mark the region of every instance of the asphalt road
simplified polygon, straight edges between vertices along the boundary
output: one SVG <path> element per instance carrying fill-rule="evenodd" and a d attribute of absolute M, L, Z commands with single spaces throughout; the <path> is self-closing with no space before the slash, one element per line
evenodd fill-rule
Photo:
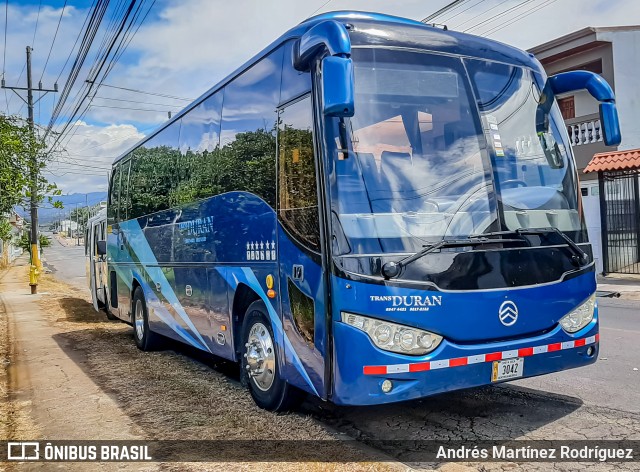
<path fill-rule="evenodd" d="M 577 397 L 586 402 L 619 410 L 640 413 L 640 301 L 630 301 L 615 299 L 602 298 L 598 300 L 600 319 L 600 346 L 599 361 L 586 367 L 561 372 L 540 377 L 521 380 L 511 384 Z"/>
<path fill-rule="evenodd" d="M 80 288 L 87 288 L 87 283 L 85 272 L 85 262 L 84 245 L 76 246 L 77 245 L 67 246 L 63 245 L 57 238 L 53 237 L 52 233 L 44 233 L 51 238 L 52 245 L 44 250 L 45 267 L 49 269 L 58 279 Z"/>

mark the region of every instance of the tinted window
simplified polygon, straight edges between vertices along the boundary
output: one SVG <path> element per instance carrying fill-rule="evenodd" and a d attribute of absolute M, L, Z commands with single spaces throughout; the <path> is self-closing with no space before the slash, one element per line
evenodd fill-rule
<path fill-rule="evenodd" d="M 121 168 L 119 164 L 114 167 L 111 181 L 109 195 L 108 210 L 107 208 L 109 224 L 117 223 L 118 219 L 118 206 L 119 200 L 120 184 Z"/>
<path fill-rule="evenodd" d="M 218 157 L 218 182 L 223 191 L 246 191 L 256 194 L 275 208 L 275 196 L 276 112 L 280 96 L 280 82 L 282 59 L 282 49 L 278 49 L 238 77 L 225 88 L 224 103 L 222 115 L 221 138 L 221 148 Z"/>
<path fill-rule="evenodd" d="M 221 166 L 219 142 L 220 132 L 220 120 L 224 91 L 221 90 L 207 99 L 183 117 L 180 135 L 180 151 L 179 164 L 176 171 L 179 181 L 177 187 L 173 189 L 170 198 L 172 205 L 177 205 L 212 196 L 227 190 L 225 185 L 224 166 Z"/>
<path fill-rule="evenodd" d="M 129 217 L 134 218 L 170 208 L 176 202 L 171 200 L 175 195 L 175 190 L 178 186 L 181 177 L 177 171 L 179 167 L 180 153 L 178 148 L 180 132 L 180 121 L 172 124 L 143 145 L 131 153 L 132 163 L 129 181 Z"/>
<path fill-rule="evenodd" d="M 127 155 L 126 160 L 119 164 L 121 171 L 121 178 L 119 200 L 118 209 L 119 207 L 119 221 L 126 221 L 131 215 L 131 201 L 129 197 L 131 194 L 129 189 L 130 166 L 131 162 Z"/>
<path fill-rule="evenodd" d="M 294 47 L 295 41 L 291 41 L 284 45 L 284 50 L 281 92 L 280 103 L 284 104 L 311 91 L 311 76 L 310 72 L 299 72 L 293 67 Z"/>
<path fill-rule="evenodd" d="M 313 138 L 313 120 L 311 98 L 307 97 L 283 109 L 280 113 L 278 142 L 279 148 L 279 216 L 284 226 L 295 239 L 316 251 L 320 251 L 319 222 L 318 203 Z"/>

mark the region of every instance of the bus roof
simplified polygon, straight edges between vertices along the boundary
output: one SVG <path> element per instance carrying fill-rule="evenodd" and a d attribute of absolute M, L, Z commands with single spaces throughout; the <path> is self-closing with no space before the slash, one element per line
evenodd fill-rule
<path fill-rule="evenodd" d="M 404 28 L 408 34 L 421 33 L 420 29 L 428 31 L 431 38 L 429 42 L 430 49 L 443 51 L 455 54 L 479 57 L 501 61 L 514 62 L 524 65 L 530 65 L 533 61 L 533 55 L 519 49 L 500 42 L 469 34 L 434 27 L 415 20 L 391 15 L 377 13 L 354 11 L 335 11 L 320 14 L 307 19 L 289 30 L 234 71 L 205 92 L 173 117 L 115 159 L 111 165 L 114 165 L 128 155 L 131 151 L 152 138 L 165 128 L 177 121 L 211 95 L 226 85 L 232 80 L 264 57 L 274 49 L 286 41 L 298 38 L 315 25 L 323 21 L 332 20 L 359 25 L 363 24 L 382 24 L 395 29 Z M 438 38 L 448 40 L 439 42 Z"/>

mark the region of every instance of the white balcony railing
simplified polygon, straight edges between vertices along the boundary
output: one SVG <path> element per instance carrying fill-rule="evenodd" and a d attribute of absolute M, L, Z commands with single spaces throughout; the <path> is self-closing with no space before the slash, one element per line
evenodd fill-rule
<path fill-rule="evenodd" d="M 601 124 L 600 119 L 592 119 L 586 121 L 567 125 L 567 129 L 572 146 L 576 146 L 598 142 L 602 142 L 603 140 L 601 129 Z"/>

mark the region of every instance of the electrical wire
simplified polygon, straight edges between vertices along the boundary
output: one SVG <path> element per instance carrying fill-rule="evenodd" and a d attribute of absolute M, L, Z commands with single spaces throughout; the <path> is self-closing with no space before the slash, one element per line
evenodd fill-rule
<path fill-rule="evenodd" d="M 421 20 L 422 23 L 427 23 L 436 18 L 459 7 L 463 4 L 469 0 L 454 0 L 454 1 L 446 5 L 435 12 L 426 17 Z"/>
<path fill-rule="evenodd" d="M 524 0 L 519 3 L 503 11 L 502 12 L 482 21 L 464 30 L 464 32 L 467 32 L 477 28 L 487 23 L 491 23 L 513 11 L 519 9 L 523 7 L 532 0 Z"/>
<path fill-rule="evenodd" d="M 37 31 L 39 22 L 39 18 L 42 4 L 42 0 L 40 0 L 39 4 L 38 9 L 35 27 L 33 36 L 32 41 L 31 48 L 33 48 L 35 41 Z"/>
<path fill-rule="evenodd" d="M 446 18 L 439 20 L 440 22 L 445 24 L 452 19 L 457 17 L 458 16 L 483 2 L 485 0 L 479 0 L 479 1 L 470 6 L 463 10 L 462 10 L 455 14 Z"/>
<path fill-rule="evenodd" d="M 95 108 L 101 108 L 118 109 L 127 110 L 140 111 L 155 112 L 159 112 L 166 113 L 170 111 L 175 112 L 175 110 L 171 110 L 163 109 L 165 110 L 151 109 L 132 107 L 126 107 L 106 105 L 94 104 L 90 105 Z"/>
<path fill-rule="evenodd" d="M 97 99 L 113 101 L 142 104 L 151 105 L 163 106 L 179 108 L 183 108 L 183 106 L 181 105 L 177 105 L 162 103 L 158 103 L 143 101 L 139 101 L 127 99 L 123 99 L 107 97 L 94 97 Z"/>
<path fill-rule="evenodd" d="M 103 83 L 100 87 L 104 87 L 122 90 L 143 94 L 150 95 L 179 100 L 191 102 L 196 99 L 173 96 L 161 93 L 151 92 L 135 89 L 112 85 Z"/>
<path fill-rule="evenodd" d="M 474 20 L 484 15 L 490 11 L 502 5 L 508 1 L 510 0 L 503 0 L 486 10 L 458 24 L 455 24 L 455 26 L 451 26 L 451 29 L 459 30 L 461 26 Z"/>
<path fill-rule="evenodd" d="M 66 8 L 68 0 L 65 0 L 57 25 L 53 39 L 43 68 L 42 73 L 40 77 L 41 82 L 45 73 L 51 54 L 56 41 L 62 18 L 63 18 L 64 12 Z"/>
<path fill-rule="evenodd" d="M 100 60 L 93 65 L 88 75 L 86 91 L 80 91 L 80 100 L 77 100 L 70 117 L 65 124 L 54 142 L 52 149 L 60 142 L 66 131 L 78 116 L 83 116 L 91 105 L 91 103 L 100 86 L 113 66 L 115 55 L 121 47 L 127 34 L 131 28 L 138 12 L 140 11 L 141 5 L 137 0 L 131 0 L 124 15 L 121 19 L 116 32 L 109 41 L 104 54 L 100 58 Z M 102 70 L 106 67 L 105 72 L 101 77 Z M 133 20 L 129 20 L 133 11 Z M 107 64 L 107 59 L 111 56 L 110 62 Z M 93 91 L 93 97 L 88 97 Z M 88 98 L 88 104 L 84 104 Z M 84 110 L 80 111 L 84 105 Z M 115 51 L 112 55 L 112 53 L 115 47 Z M 97 80 L 99 76 L 101 80 Z M 95 92 L 93 90 L 95 84 Z M 136 5 L 137 9 L 134 12 Z"/>
<path fill-rule="evenodd" d="M 95 8 L 96 0 L 94 0 L 91 6 L 79 31 L 73 46 L 70 50 L 66 60 L 56 79 L 56 82 L 59 82 L 60 78 L 62 75 L 77 45 L 88 21 L 94 8 Z"/>
<path fill-rule="evenodd" d="M 310 15 L 308 16 L 311 17 L 312 17 L 318 12 L 329 4 L 333 0 L 327 0 Z"/>
<path fill-rule="evenodd" d="M 533 7 L 521 13 L 520 15 L 513 18 L 506 23 L 498 26 L 481 34 L 481 36 L 487 36 L 499 30 L 507 27 L 546 7 L 556 2 L 558 0 L 545 0 L 547 1 L 541 4 L 536 7 Z"/>
<path fill-rule="evenodd" d="M 4 41 L 3 60 L 2 79 L 5 79 L 6 63 L 7 36 L 8 22 L 8 0 L 5 0 L 5 14 Z M 9 100 L 8 96 L 7 89 L 4 89 L 5 100 L 6 106 L 7 116 L 9 113 Z"/>

